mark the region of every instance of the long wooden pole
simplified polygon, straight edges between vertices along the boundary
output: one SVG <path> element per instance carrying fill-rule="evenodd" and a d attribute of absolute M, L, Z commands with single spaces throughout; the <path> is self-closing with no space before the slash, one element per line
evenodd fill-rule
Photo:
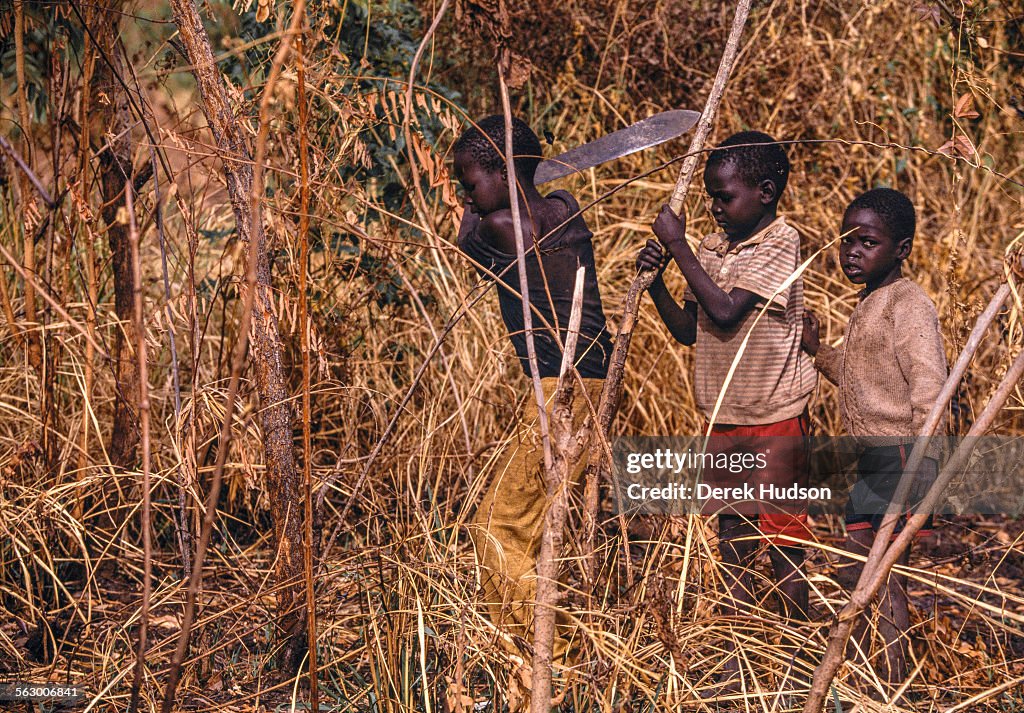
<path fill-rule="evenodd" d="M 558 577 L 565 525 L 569 508 L 570 476 L 572 467 L 580 458 L 584 450 L 578 434 L 572 434 L 572 404 L 577 374 L 574 365 L 582 313 L 585 267 L 580 267 L 577 271 L 568 327 L 553 407 L 551 426 L 553 465 L 545 474 L 548 500 L 536 566 L 536 589 L 534 613 L 534 653 L 532 661 L 531 713 L 546 713 L 553 707 L 552 684 L 553 649 L 557 619 L 557 608 L 561 594 Z M 546 409 L 546 404 L 540 404 L 540 409 Z"/>
<path fill-rule="evenodd" d="M 596 525 L 599 475 L 609 453 L 608 436 L 621 399 L 625 365 L 642 295 L 651 285 L 657 273 L 654 269 L 638 272 L 627 292 L 618 331 L 598 409 L 598 435 L 591 443 L 590 457 L 586 478 L 586 506 L 584 518 L 585 551 L 594 552 L 593 541 Z M 669 205 L 676 215 L 681 214 L 700 155 L 712 127 L 738 52 L 742 35 L 751 5 L 751 0 L 740 0 L 737 4 L 732 25 L 716 76 L 686 156 L 681 167 Z"/>

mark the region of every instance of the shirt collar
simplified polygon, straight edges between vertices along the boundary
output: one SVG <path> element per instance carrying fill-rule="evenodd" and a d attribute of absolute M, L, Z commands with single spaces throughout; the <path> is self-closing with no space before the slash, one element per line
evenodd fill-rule
<path fill-rule="evenodd" d="M 752 247 L 763 242 L 773 235 L 776 230 L 786 226 L 785 216 L 779 215 L 767 226 L 747 239 L 737 243 L 731 243 L 725 233 L 715 233 L 708 236 L 702 241 L 701 246 L 710 251 L 714 252 L 720 256 L 724 256 L 727 252 L 735 254 L 745 247 Z"/>

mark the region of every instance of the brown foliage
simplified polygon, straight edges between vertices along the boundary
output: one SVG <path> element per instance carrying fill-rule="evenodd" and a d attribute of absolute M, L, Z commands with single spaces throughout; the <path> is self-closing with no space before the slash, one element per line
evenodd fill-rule
<path fill-rule="evenodd" d="M 496 302 L 452 245 L 457 199 L 443 164 L 464 117 L 495 112 L 494 41 L 451 17 L 423 58 L 411 116 L 406 116 L 402 72 L 385 82 L 363 76 L 358 57 L 341 59 L 326 43 L 306 56 L 310 106 L 309 347 L 314 535 L 340 531 L 316 581 L 322 696 L 354 709 L 433 710 L 446 693 L 457 708 L 485 698 L 498 708 L 530 652 L 480 616 L 474 565 L 463 527 L 482 491 L 525 384 L 502 329 Z M 29 323 L 24 280 L 5 266 L 0 362 L 0 671 L 31 681 L 66 675 L 86 685 L 100 708 L 125 709 L 144 568 L 135 462 L 107 440 L 134 437 L 117 413 L 134 392 L 105 356 L 131 327 L 114 288 L 120 188 L 103 184 L 100 126 L 91 147 L 79 145 L 83 127 L 123 99 L 95 88 L 82 117 L 78 65 L 66 60 L 67 99 L 32 131 L 34 170 L 61 205 L 38 251 L 37 327 L 53 346 L 52 384 L 44 383 L 19 339 Z M 1020 105 L 1018 2 L 968 5 L 967 18 L 923 15 L 905 2 L 774 2 L 758 2 L 711 141 L 743 128 L 760 128 L 786 140 L 840 141 L 791 147 L 794 172 L 782 208 L 803 231 L 805 255 L 834 237 L 843 206 L 855 193 L 881 182 L 906 190 L 918 205 L 920 227 L 908 271 L 937 303 L 951 356 L 1004 273 L 1003 253 L 1021 245 Z M 182 626 L 182 562 L 173 533 L 180 472 L 187 530 L 202 519 L 222 435 L 246 254 L 262 236 L 233 232 L 253 186 L 239 177 L 251 160 L 264 73 L 244 52 L 280 46 L 281 35 L 240 39 L 207 17 L 221 62 L 207 79 L 225 82 L 223 113 L 204 117 L 185 59 L 166 43 L 171 26 L 119 14 L 125 52 L 150 109 L 159 159 L 172 298 L 163 296 L 152 187 L 139 184 L 137 202 L 152 417 L 154 584 L 142 708 L 156 706 Z M 293 681 L 268 690 L 281 664 L 274 628 L 295 597 L 276 581 L 277 543 L 299 492 L 274 486 L 270 472 L 290 459 L 297 440 L 290 398 L 302 390 L 298 275 L 298 130 L 294 92 L 274 94 L 268 128 L 263 229 L 275 252 L 259 251 L 257 329 L 276 327 L 281 339 L 265 349 L 257 342 L 232 399 L 222 481 L 191 650 L 182 670 L 181 706 L 212 710 L 275 708 L 289 702 Z M 574 588 L 563 600 L 579 616 L 587 669 L 566 688 L 567 706 L 712 709 L 700 696 L 725 658 L 724 638 L 739 642 L 750 707 L 768 710 L 789 662 L 806 673 L 825 648 L 817 627 L 791 628 L 771 610 L 768 580 L 758 576 L 765 602 L 747 622 L 716 616 L 719 591 L 714 527 L 695 518 L 630 543 L 604 509 L 596 527 L 593 588 L 582 584 L 590 553 L 570 526 L 564 565 Z M 701 106 L 731 17 L 727 4 L 572 0 L 568 4 L 509 3 L 507 41 L 533 68 L 513 101 L 538 132 L 551 131 L 556 153 L 660 109 Z M 918 639 L 912 693 L 980 711 L 1020 704 L 1003 688 L 1024 676 L 1021 525 L 999 518 L 946 520 L 937 547 L 909 568 Z M 622 185 L 680 153 L 682 142 L 621 160 L 564 183 L 588 206 L 606 309 L 616 313 L 657 207 L 670 196 L 674 167 Z M 692 354 L 675 346 L 645 300 L 636 328 L 617 433 L 693 433 L 703 422 L 692 400 Z M 969 424 L 1022 343 L 1018 302 L 977 354 L 958 399 L 960 420 Z M 838 339 L 856 297 L 828 251 L 807 272 L 808 301 L 822 314 L 825 339 Z M 822 621 L 843 601 L 828 554 L 842 526 L 830 516 L 815 523 L 822 543 L 811 558 L 812 608 Z M 4 156 L 0 242 L 14 257 L 23 255 L 24 225 L 9 215 L 15 166 Z M 856 664 L 843 671 L 836 692 L 842 702 L 872 706 L 873 671 Z M 134 122 L 112 143 L 129 169 L 150 163 L 148 136 Z M 402 155 L 375 149 L 397 143 L 407 118 L 423 177 L 421 205 Z M 819 433 L 841 432 L 834 389 L 822 385 L 811 416 Z M 175 411 L 168 344 L 171 330 L 181 337 L 181 413 Z M 686 205 L 694 236 L 712 229 L 696 189 Z M 353 488 L 391 419 L 395 428 L 358 493 Z M 996 427 L 1015 434 L 1024 424 L 1015 394 Z M 264 8 L 283 31 L 288 5 L 239 1 L 233 5 Z M 429 80 L 461 92 L 460 106 L 421 84 Z M 10 136 L 15 108 L 4 103 L 0 131 Z M 685 654 L 689 668 L 671 670 L 667 650 Z M 76 183 L 81 154 L 95 179 Z M 294 87 L 293 65 L 285 65 L 279 86 Z M 229 116 L 237 125 L 217 139 L 217 122 Z M 45 392 L 53 398 L 52 421 L 39 408 Z M 40 448 L 44 431 L 55 444 L 52 460 Z M 807 644 L 792 663 L 790 638 Z M 326 24 L 309 37 L 334 37 Z M 155 51 L 139 38 L 156 32 Z"/>

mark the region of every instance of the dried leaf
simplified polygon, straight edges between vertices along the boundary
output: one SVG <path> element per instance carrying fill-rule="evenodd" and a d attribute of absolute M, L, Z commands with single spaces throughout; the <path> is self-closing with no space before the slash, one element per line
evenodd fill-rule
<path fill-rule="evenodd" d="M 269 18 L 271 7 L 273 3 L 273 0 L 259 0 L 256 16 L 256 20 L 259 22 L 264 22 Z"/>
<path fill-rule="evenodd" d="M 913 8 L 920 18 L 924 20 L 931 19 L 936 26 L 941 26 L 942 22 L 941 17 L 941 13 L 938 6 L 927 3 L 921 2 L 915 4 Z"/>
<path fill-rule="evenodd" d="M 513 52 L 511 54 L 510 65 L 506 77 L 507 85 L 514 90 L 521 87 L 529 80 L 533 67 L 529 59 L 522 55 Z"/>
<path fill-rule="evenodd" d="M 955 118 L 975 119 L 981 117 L 974 107 L 974 95 L 969 92 L 964 94 L 957 100 L 953 114 Z"/>
<path fill-rule="evenodd" d="M 176 617 L 172 615 L 165 615 L 152 618 L 150 621 L 150 625 L 155 628 L 162 628 L 175 630 L 180 629 L 180 623 Z"/>
<path fill-rule="evenodd" d="M 461 713 L 466 710 L 472 710 L 474 702 L 473 698 L 466 693 L 466 689 L 461 682 L 455 681 L 450 677 L 445 677 L 448 684 L 445 694 L 447 706 L 447 710 L 453 713 Z"/>
<path fill-rule="evenodd" d="M 1005 257 L 1006 263 L 1012 272 L 1018 277 L 1024 279 L 1024 245 L 1008 253 Z"/>
<path fill-rule="evenodd" d="M 972 142 L 963 134 L 957 136 L 954 142 L 957 152 L 962 156 L 966 158 L 974 157 L 978 152 Z"/>
<path fill-rule="evenodd" d="M 938 148 L 936 152 L 949 156 L 958 156 L 966 158 L 973 158 L 976 154 L 976 149 L 970 140 L 965 136 L 961 134 L 948 141 Z"/>
<path fill-rule="evenodd" d="M 525 711 L 529 706 L 532 683 L 532 670 L 530 666 L 524 663 L 517 667 L 509 678 L 507 692 L 508 708 L 510 712 Z"/>

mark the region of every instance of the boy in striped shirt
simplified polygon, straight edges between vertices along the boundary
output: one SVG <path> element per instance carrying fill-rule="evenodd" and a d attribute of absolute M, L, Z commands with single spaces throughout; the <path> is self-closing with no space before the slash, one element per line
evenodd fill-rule
<path fill-rule="evenodd" d="M 678 217 L 665 205 L 652 226 L 658 240 L 649 240 L 637 259 L 637 268 L 660 270 L 649 291 L 659 313 L 675 340 L 695 347 L 695 398 L 710 426 L 709 449 L 765 453 L 768 466 L 745 474 L 752 482 L 786 486 L 804 482 L 806 475 L 807 404 L 818 379 L 811 359 L 801 351 L 803 284 L 799 278 L 784 286 L 801 263 L 799 235 L 778 212 L 778 202 L 788 180 L 789 162 L 784 150 L 769 136 L 760 132 L 743 132 L 729 137 L 710 154 L 703 176 L 712 214 L 721 231 L 704 237 L 695 255 L 685 240 L 685 217 Z M 808 539 L 805 507 L 780 512 L 768 506 L 756 515 L 722 511 L 719 516 L 719 544 L 729 590 L 723 614 L 734 615 L 754 605 L 749 570 L 760 540 L 768 540 L 783 616 L 802 621 L 807 618 L 808 586 L 802 571 L 804 552 L 798 541 Z M 682 308 L 670 294 L 661 276 L 666 251 L 688 281 Z M 723 666 L 727 690 L 739 690 L 738 661 L 731 655 Z M 730 379 L 728 373 L 742 348 L 742 355 Z"/>

